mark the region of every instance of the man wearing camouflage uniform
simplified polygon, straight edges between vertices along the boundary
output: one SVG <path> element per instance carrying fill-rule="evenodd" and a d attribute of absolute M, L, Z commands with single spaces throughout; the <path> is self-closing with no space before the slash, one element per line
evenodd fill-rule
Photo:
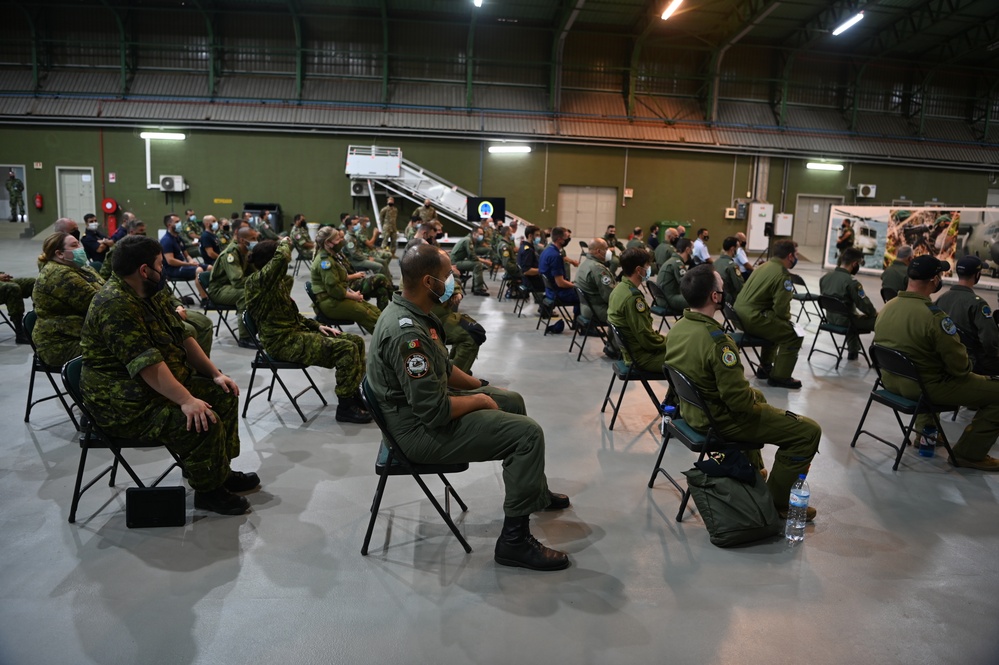
<path fill-rule="evenodd" d="M 436 209 L 432 206 L 429 198 L 426 198 L 423 205 L 415 209 L 413 215 L 419 217 L 422 223 L 429 223 L 437 217 Z"/>
<path fill-rule="evenodd" d="M 746 380 L 735 342 L 721 327 L 714 316 L 724 303 L 723 284 L 720 276 L 707 263 L 688 270 L 681 281 L 681 290 L 690 307 L 670 331 L 666 363 L 689 378 L 701 394 L 723 437 L 735 441 L 776 445 L 778 449 L 767 483 L 778 513 L 786 519 L 790 488 L 801 473 L 806 473 L 819 445 L 822 431 L 816 422 L 806 417 L 768 405 L 762 393 L 752 388 Z M 707 414 L 682 401 L 680 407 L 683 421 L 698 432 L 705 432 L 710 424 Z M 757 450 L 747 454 L 758 469 L 762 469 L 762 458 Z M 809 505 L 806 518 L 810 522 L 816 515 L 815 509 Z"/>
<path fill-rule="evenodd" d="M 248 254 L 257 243 L 258 233 L 245 224 L 238 229 L 235 242 L 230 243 L 220 255 L 211 273 L 207 294 L 214 303 L 236 307 L 238 326 L 238 345 L 244 348 L 255 348 L 242 321 L 242 313 L 245 308 L 245 283 L 249 270 Z"/>
<path fill-rule="evenodd" d="M 435 303 L 432 312 L 441 322 L 445 335 L 445 344 L 451 346 L 449 357 L 453 365 L 471 375 L 471 368 L 477 358 L 480 346 L 486 341 L 486 333 L 483 327 L 473 318 L 467 314 L 457 311 L 463 296 L 460 284 L 455 284 L 454 292 L 451 298 L 443 303 Z"/>
<path fill-rule="evenodd" d="M 250 253 L 249 262 L 256 269 L 245 281 L 246 309 L 258 329 L 260 340 L 266 352 L 276 360 L 336 369 L 336 394 L 338 398 L 336 420 L 340 422 L 367 423 L 372 419 L 364 408 L 359 389 L 364 374 L 365 358 L 364 341 L 358 336 L 339 331 L 302 316 L 290 294 L 295 279 L 287 273 L 291 252 L 291 241 L 287 237 L 278 242 L 271 240 L 259 242 Z"/>
<path fill-rule="evenodd" d="M 203 224 L 198 221 L 197 217 L 192 209 L 185 210 L 185 215 L 182 227 L 183 231 L 181 235 L 185 251 L 193 258 L 202 257 L 200 246 L 200 238 L 204 228 Z M 205 263 L 208 263 L 206 259 Z"/>
<path fill-rule="evenodd" d="M 999 436 L 999 381 L 974 373 L 965 347 L 960 340 L 956 324 L 941 308 L 932 303 L 929 296 L 940 288 L 943 272 L 949 271 L 949 264 L 930 255 L 922 255 L 913 259 L 907 270 L 908 288 L 885 305 L 878 317 L 875 329 L 874 343 L 899 351 L 917 367 L 932 403 L 941 408 L 964 406 L 976 409 L 975 415 L 953 448 L 954 459 L 958 466 L 993 472 L 999 471 L 999 460 L 988 454 Z M 885 372 L 883 379 L 886 389 L 914 400 L 919 394 L 918 385 Z M 917 430 L 935 422 L 929 413 L 917 417 L 915 426 Z"/>
<path fill-rule="evenodd" d="M 9 196 L 10 212 L 10 221 L 15 222 L 24 221 L 20 218 L 25 216 L 25 211 L 23 195 L 24 188 L 23 181 L 17 178 L 13 170 L 10 170 L 6 184 L 6 188 Z"/>
<path fill-rule="evenodd" d="M 609 299 L 607 315 L 607 321 L 617 327 L 631 353 L 626 353 L 626 361 L 645 371 L 661 372 L 666 353 L 667 338 L 654 330 L 649 307 L 640 289 L 641 284 L 645 280 L 651 259 L 648 251 L 640 248 L 625 250 L 621 257 L 622 280 L 613 290 Z"/>
<path fill-rule="evenodd" d="M 999 376 L 999 332 L 993 311 L 986 301 L 976 294 L 973 289 L 981 278 L 983 263 L 978 257 L 968 255 L 957 261 L 956 271 L 958 278 L 958 284 L 953 286 L 937 300 L 936 305 L 947 313 L 958 328 L 973 364 L 973 372 L 987 376 Z"/>
<path fill-rule="evenodd" d="M 400 261 L 403 279 L 402 294 L 395 295 L 376 325 L 368 367 L 368 382 L 373 397 L 385 414 L 386 426 L 408 458 L 417 463 L 462 463 L 503 459 L 502 472 L 506 493 L 504 505 L 505 520 L 493 556 L 500 565 L 524 567 L 535 570 L 561 570 L 569 565 L 568 555 L 545 547 L 530 534 L 529 517 L 534 511 L 567 509 L 570 505 L 568 497 L 550 492 L 544 472 L 544 433 L 540 425 L 527 416 L 523 398 L 517 393 L 488 386 L 453 365 L 446 352 L 440 321 L 431 313 L 434 305 L 451 299 L 455 282 L 448 257 L 437 248 L 422 243 L 405 252 Z"/>
<path fill-rule="evenodd" d="M 851 321 L 858 333 L 869 333 L 873 331 L 877 315 L 877 311 L 870 299 L 866 295 L 860 283 L 854 277 L 858 272 L 863 260 L 863 252 L 853 246 L 842 251 L 839 257 L 837 268 L 832 272 L 825 274 L 820 280 L 820 294 L 835 298 L 850 307 L 852 315 L 850 319 L 834 312 L 826 312 L 829 324 L 846 327 L 850 325 Z M 861 347 L 860 334 L 847 337 L 849 360 L 858 359 Z"/>
<path fill-rule="evenodd" d="M 391 258 L 395 258 L 397 246 L 398 227 L 397 229 L 398 210 L 395 205 L 395 198 L 389 195 L 386 206 L 381 209 L 380 214 L 384 241 L 383 248 L 390 253 Z"/>
<path fill-rule="evenodd" d="M 757 373 L 758 378 L 765 378 L 771 386 L 796 389 L 801 387 L 801 382 L 791 377 L 803 339 L 797 333 L 791 321 L 790 306 L 794 293 L 789 271 L 797 262 L 797 244 L 791 240 L 781 240 L 774 243 L 773 256 L 767 263 L 754 270 L 736 300 L 734 307 L 746 332 L 769 341 L 772 345 L 764 347 L 761 352 L 761 366 Z"/>
<path fill-rule="evenodd" d="M 81 387 L 84 403 L 100 427 L 115 436 L 166 447 L 180 460 L 190 486 L 195 490 L 194 504 L 197 508 L 225 514 L 242 514 L 249 509 L 248 501 L 235 493 L 250 491 L 260 485 L 257 474 L 230 471 L 230 461 L 239 454 L 238 413 L 238 385 L 219 370 L 188 335 L 171 309 L 153 295 L 165 287 L 163 257 L 158 241 L 142 236 L 127 236 L 116 245 L 115 273 L 94 298 L 84 323 L 81 339 L 83 361 Z"/>
<path fill-rule="evenodd" d="M 24 299 L 31 297 L 35 282 L 35 278 L 15 278 L 8 274 L 0 271 L 0 303 L 6 305 L 9 317 L 14 327 L 16 343 L 21 344 L 29 344 L 29 339 L 23 327 L 23 318 L 25 310 Z"/>

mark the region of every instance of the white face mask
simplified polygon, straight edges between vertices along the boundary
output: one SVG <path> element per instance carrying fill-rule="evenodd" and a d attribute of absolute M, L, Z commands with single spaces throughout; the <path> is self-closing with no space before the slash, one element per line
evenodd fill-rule
<path fill-rule="evenodd" d="M 645 275 L 646 279 L 652 278 L 651 277 L 652 273 L 652 269 L 650 265 L 646 267 L 646 271 Z"/>
<path fill-rule="evenodd" d="M 605 253 L 605 258 L 606 262 L 610 263 L 613 257 L 613 253 L 609 248 Z"/>
<path fill-rule="evenodd" d="M 87 229 L 91 231 L 96 231 L 98 228 L 98 224 L 95 222 L 87 224 Z"/>

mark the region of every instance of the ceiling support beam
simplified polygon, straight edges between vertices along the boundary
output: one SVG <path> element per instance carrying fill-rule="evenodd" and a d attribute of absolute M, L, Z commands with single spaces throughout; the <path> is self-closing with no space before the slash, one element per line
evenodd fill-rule
<path fill-rule="evenodd" d="M 561 101 L 563 70 L 563 62 L 565 43 L 568 34 L 579 15 L 584 5 L 586 0 L 570 0 L 568 5 L 559 22 L 559 26 L 555 33 L 552 46 L 549 105 L 549 112 L 558 113 L 561 108 Z"/>
<path fill-rule="evenodd" d="M 647 40 L 656 26 L 661 25 L 660 12 L 663 6 L 661 0 L 649 0 L 644 12 L 643 17 L 638 23 L 635 30 L 637 34 L 633 40 L 631 53 L 629 61 L 629 70 L 627 84 L 627 115 L 632 118 L 635 114 L 638 76 L 640 68 L 641 53 Z"/>
<path fill-rule="evenodd" d="M 127 95 L 128 89 L 128 51 L 129 43 L 123 18 L 114 6 L 112 6 L 108 0 L 100 0 L 105 7 L 113 16 L 119 31 L 119 60 L 120 76 L 119 91 L 122 96 Z"/>
<path fill-rule="evenodd" d="M 382 64 L 381 89 L 381 103 L 387 105 L 389 100 L 389 77 L 390 55 L 389 34 L 388 13 L 387 0 L 381 0 L 380 5 L 380 13 L 382 25 Z"/>
<path fill-rule="evenodd" d="M 466 49 L 466 107 L 470 109 L 473 105 L 473 87 L 474 61 L 474 42 L 476 23 L 478 12 L 473 11 L 469 25 Z"/>
<path fill-rule="evenodd" d="M 215 98 L 221 67 L 219 55 L 220 46 L 214 24 L 214 10 L 205 7 L 212 0 L 191 0 L 204 17 L 206 25 L 206 32 L 208 39 L 208 97 Z"/>
<path fill-rule="evenodd" d="M 295 100 L 301 103 L 303 93 L 305 56 L 304 49 L 303 26 L 296 0 L 287 0 L 288 6 L 292 21 L 293 30 L 295 41 Z"/>
<path fill-rule="evenodd" d="M 35 18 L 31 12 L 20 2 L 16 2 L 15 6 L 21 10 L 29 24 L 31 44 L 32 70 L 32 91 L 37 92 L 40 88 L 40 68 L 39 61 L 40 55 L 39 40 L 39 32 Z"/>

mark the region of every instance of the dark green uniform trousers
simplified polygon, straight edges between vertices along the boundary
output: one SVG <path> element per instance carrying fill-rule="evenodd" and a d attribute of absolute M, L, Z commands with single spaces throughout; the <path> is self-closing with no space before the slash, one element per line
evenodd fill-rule
<path fill-rule="evenodd" d="M 238 326 L 238 335 L 240 340 L 247 340 L 251 337 L 249 333 L 245 328 L 242 319 L 243 312 L 245 308 L 245 293 L 244 289 L 235 287 L 231 285 L 218 286 L 214 287 L 210 284 L 208 292 L 211 300 L 220 305 L 232 306 L 236 307 L 236 315 Z"/>
<path fill-rule="evenodd" d="M 855 316 L 853 320 L 854 325 L 859 333 L 868 333 L 873 332 L 877 317 L 876 316 Z M 848 353 L 859 353 L 862 345 L 861 339 L 859 335 L 852 335 L 847 338 L 848 349 Z"/>
<path fill-rule="evenodd" d="M 328 318 L 354 321 L 370 334 L 373 330 L 381 311 L 378 307 L 366 302 L 359 302 L 347 299 L 341 300 L 335 300 L 326 296 L 318 302 L 317 307 L 320 313 Z"/>
<path fill-rule="evenodd" d="M 977 408 L 975 415 L 953 448 L 955 456 L 974 461 L 982 460 L 987 456 L 999 436 L 999 380 L 993 380 L 977 374 L 970 374 L 964 378 L 931 383 L 925 385 L 934 404 L 940 406 L 961 406 Z M 921 431 L 924 426 L 933 424 L 929 415 L 922 415 L 917 418 L 916 429 Z M 908 388 L 898 391 L 905 396 L 914 398 L 917 392 Z M 890 381 L 886 381 L 886 387 L 894 391 L 897 386 L 893 387 Z"/>
<path fill-rule="evenodd" d="M 214 334 L 214 324 L 207 316 L 200 312 L 187 310 L 185 325 L 206 356 L 210 356 Z"/>
<path fill-rule="evenodd" d="M 761 350 L 761 363 L 767 367 L 772 367 L 771 376 L 775 379 L 786 379 L 791 378 L 803 341 L 797 334 L 792 323 L 784 320 L 761 317 L 751 319 L 747 318 L 742 320 L 745 331 L 752 335 L 771 341 L 772 345 Z"/>
<path fill-rule="evenodd" d="M 538 423 L 526 415 L 524 400 L 518 393 L 488 386 L 472 391 L 451 391 L 455 395 L 468 395 L 482 392 L 490 395 L 497 403 L 499 410 L 481 410 L 470 413 L 439 428 L 429 429 L 406 407 L 385 407 L 387 420 L 405 454 L 413 461 L 419 463 L 460 463 L 502 460 L 505 490 L 504 513 L 511 517 L 524 516 L 545 508 L 549 502 L 547 481 L 545 475 L 545 446 L 543 430 Z"/>
<path fill-rule="evenodd" d="M 466 260 L 468 261 L 457 261 L 454 265 L 463 273 L 472 272 L 472 287 L 473 291 L 481 291 L 486 289 L 483 277 L 483 264 L 478 261 Z"/>

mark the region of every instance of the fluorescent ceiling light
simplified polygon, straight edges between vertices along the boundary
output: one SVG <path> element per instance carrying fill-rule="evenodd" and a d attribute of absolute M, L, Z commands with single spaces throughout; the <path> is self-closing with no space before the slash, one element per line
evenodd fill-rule
<path fill-rule="evenodd" d="M 483 3 L 483 0 L 473 0 L 473 3 L 475 7 L 481 7 Z"/>
<path fill-rule="evenodd" d="M 495 145 L 489 147 L 488 151 L 493 154 L 523 154 L 531 152 L 531 147 L 526 145 Z"/>
<path fill-rule="evenodd" d="M 683 0 L 671 0 L 670 4 L 667 7 L 661 16 L 662 21 L 668 20 L 679 7 L 682 4 Z"/>
<path fill-rule="evenodd" d="M 186 139 L 186 134 L 182 133 L 160 132 L 140 132 L 140 138 L 148 140 L 150 139 L 157 140 L 171 140 L 178 141 Z"/>
<path fill-rule="evenodd" d="M 859 22 L 864 18 L 864 12 L 862 11 L 843 23 L 832 32 L 833 36 L 838 36 Z"/>
<path fill-rule="evenodd" d="M 843 171 L 844 167 L 843 164 L 819 162 L 806 162 L 806 168 L 810 170 L 834 171 L 839 172 Z"/>

